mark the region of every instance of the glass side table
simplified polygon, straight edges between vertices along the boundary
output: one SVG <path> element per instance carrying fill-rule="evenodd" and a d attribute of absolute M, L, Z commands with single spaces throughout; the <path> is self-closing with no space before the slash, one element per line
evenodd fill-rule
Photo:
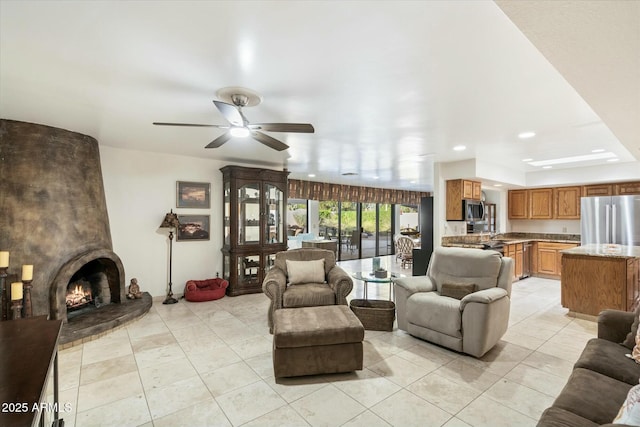
<path fill-rule="evenodd" d="M 352 277 L 358 280 L 362 280 L 364 283 L 364 300 L 368 299 L 368 287 L 369 283 L 382 284 L 389 284 L 389 300 L 392 301 L 392 286 L 394 278 L 406 277 L 401 274 L 392 273 L 387 271 L 385 277 L 376 277 L 373 272 L 357 272 L 352 274 Z"/>

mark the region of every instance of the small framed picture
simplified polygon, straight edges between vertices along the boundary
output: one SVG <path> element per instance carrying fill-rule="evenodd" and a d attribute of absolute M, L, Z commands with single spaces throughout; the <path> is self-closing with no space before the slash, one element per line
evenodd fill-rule
<path fill-rule="evenodd" d="M 177 230 L 177 241 L 187 241 L 210 240 L 210 215 L 178 215 L 178 217 L 180 224 Z"/>
<path fill-rule="evenodd" d="M 183 181 L 177 181 L 177 208 L 203 208 L 207 209 L 210 208 L 210 183 L 189 182 Z"/>

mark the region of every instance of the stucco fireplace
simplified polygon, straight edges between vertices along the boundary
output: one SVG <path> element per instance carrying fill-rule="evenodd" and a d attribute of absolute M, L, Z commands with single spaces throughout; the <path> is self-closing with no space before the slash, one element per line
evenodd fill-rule
<path fill-rule="evenodd" d="M 44 315 L 65 321 L 61 341 L 83 338 L 83 334 L 97 333 L 120 324 L 128 317 L 119 311 L 147 312 L 152 302 L 149 295 L 138 302 L 149 306 L 140 310 L 125 299 L 125 271 L 121 260 L 113 250 L 100 161 L 98 141 L 91 137 L 62 129 L 36 124 L 1 119 L 0 124 L 0 192 L 0 248 L 11 252 L 9 273 L 16 275 L 23 264 L 34 264 L 32 298 L 33 316 Z M 68 315 L 68 288 L 75 281 L 79 281 L 100 297 L 87 308 L 96 309 Z M 101 314 L 98 321 L 88 319 L 94 316 L 92 311 L 110 313 L 117 321 L 111 322 L 108 315 Z M 87 323 L 89 331 L 77 333 L 83 330 L 82 322 Z M 74 336 L 64 338 L 73 330 Z"/>

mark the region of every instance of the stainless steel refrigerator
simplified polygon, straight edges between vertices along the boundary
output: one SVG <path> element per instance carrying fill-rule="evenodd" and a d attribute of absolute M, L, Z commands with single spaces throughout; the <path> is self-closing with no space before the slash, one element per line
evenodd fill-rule
<path fill-rule="evenodd" d="M 586 197 L 581 198 L 581 244 L 617 244 L 629 246 L 640 246 L 640 195 L 624 196 Z"/>

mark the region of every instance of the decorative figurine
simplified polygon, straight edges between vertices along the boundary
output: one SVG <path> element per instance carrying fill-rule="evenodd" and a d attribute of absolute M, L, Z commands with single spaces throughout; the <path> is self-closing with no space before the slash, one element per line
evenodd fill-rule
<path fill-rule="evenodd" d="M 141 291 L 136 278 L 132 278 L 130 282 L 129 290 L 126 296 L 129 299 L 141 299 L 143 294 Z"/>

